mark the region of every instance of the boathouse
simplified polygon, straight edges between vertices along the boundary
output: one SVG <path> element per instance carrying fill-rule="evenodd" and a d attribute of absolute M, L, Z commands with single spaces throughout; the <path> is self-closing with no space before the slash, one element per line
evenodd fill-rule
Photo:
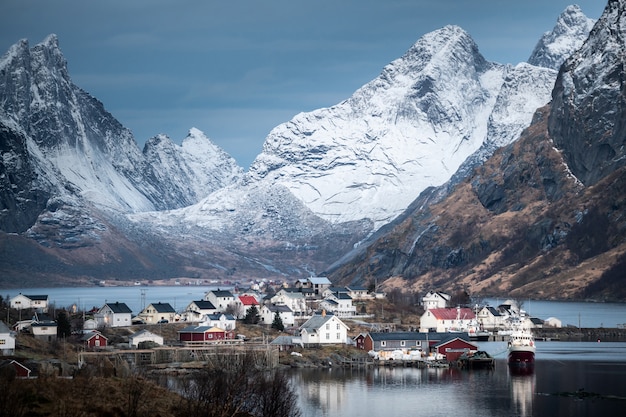
<path fill-rule="evenodd" d="M 478 350 L 478 346 L 460 337 L 454 337 L 454 338 L 446 340 L 434 346 L 435 352 L 444 356 L 448 362 L 452 363 L 458 360 L 461 355 L 465 353 L 468 354 L 474 353 Z"/>

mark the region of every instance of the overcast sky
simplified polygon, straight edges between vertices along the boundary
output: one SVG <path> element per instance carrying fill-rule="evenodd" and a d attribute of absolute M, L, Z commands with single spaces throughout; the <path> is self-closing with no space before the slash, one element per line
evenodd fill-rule
<path fill-rule="evenodd" d="M 60 47 L 66 58 L 73 82 L 104 103 L 105 108 L 132 131 L 140 147 L 150 137 L 163 132 L 179 144 L 192 126 L 198 128 L 246 168 L 261 150 L 264 139 L 272 128 L 289 120 L 298 113 L 331 106 L 349 97 L 357 89 L 377 76 L 385 65 L 399 57 L 424 34 L 450 24 L 461 26 L 475 39 L 481 52 L 488 61 L 515 64 L 527 60 L 540 36 L 553 27 L 559 14 L 570 4 L 578 4 L 587 16 L 597 20 L 607 2 L 602 0 L 580 0 L 576 2 L 557 0 L 322 0 L 309 1 L 287 0 L 116 0 L 96 1 L 74 0 L 0 0 L 0 54 L 25 37 L 33 47 L 51 33 L 58 34 Z"/>

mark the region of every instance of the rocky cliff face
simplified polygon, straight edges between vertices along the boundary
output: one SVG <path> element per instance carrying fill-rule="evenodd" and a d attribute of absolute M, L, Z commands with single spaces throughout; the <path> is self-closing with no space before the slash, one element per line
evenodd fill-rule
<path fill-rule="evenodd" d="M 554 110 L 551 115 L 549 125 L 550 133 L 556 144 L 563 152 L 573 174 L 586 185 L 593 185 L 619 167 L 626 165 L 626 128 L 625 75 L 624 68 L 626 63 L 624 43 L 626 38 L 626 21 L 624 1 L 610 1 L 598 23 L 593 29 L 589 39 L 581 49 L 565 62 L 559 73 L 552 96 Z"/>
<path fill-rule="evenodd" d="M 508 292 L 521 297 L 538 298 L 568 298 L 625 299 L 623 268 L 626 264 L 626 220 L 623 215 L 626 204 L 626 183 L 624 133 L 622 129 L 624 94 L 623 86 L 625 45 L 621 18 L 626 12 L 626 1 L 611 1 L 581 49 L 562 66 L 553 94 L 552 105 L 538 110 L 532 124 L 517 141 L 500 149 L 470 176 L 456 185 L 448 197 L 432 189 L 421 196 L 422 205 L 404 213 L 402 221 L 370 245 L 354 253 L 353 261 L 335 265 L 330 277 L 344 283 L 388 280 L 385 285 L 420 290 L 439 289 L 453 291 L 464 289 L 476 294 L 495 295 Z"/>

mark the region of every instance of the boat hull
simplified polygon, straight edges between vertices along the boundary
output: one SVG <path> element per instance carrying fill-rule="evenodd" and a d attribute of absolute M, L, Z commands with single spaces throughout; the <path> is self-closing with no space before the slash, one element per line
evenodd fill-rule
<path fill-rule="evenodd" d="M 514 350 L 510 350 L 508 356 L 508 364 L 511 366 L 530 366 L 534 365 L 535 355 L 534 350 L 516 349 Z"/>

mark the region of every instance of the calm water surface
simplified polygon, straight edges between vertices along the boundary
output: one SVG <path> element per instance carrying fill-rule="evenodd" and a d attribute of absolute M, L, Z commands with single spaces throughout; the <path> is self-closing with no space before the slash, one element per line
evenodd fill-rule
<path fill-rule="evenodd" d="M 303 417 L 422 416 L 615 416 L 626 413 L 626 343 L 539 342 L 535 372 L 531 375 L 512 375 L 506 365 L 503 352 L 499 355 L 494 370 L 466 371 L 455 369 L 429 369 L 374 367 L 355 369 L 292 370 L 292 380 L 299 394 Z M 581 389 L 585 392 L 618 397 L 623 399 L 599 398 L 578 398 L 572 394 Z M 499 344 L 492 342 L 480 346 L 497 354 L 503 350 Z"/>

